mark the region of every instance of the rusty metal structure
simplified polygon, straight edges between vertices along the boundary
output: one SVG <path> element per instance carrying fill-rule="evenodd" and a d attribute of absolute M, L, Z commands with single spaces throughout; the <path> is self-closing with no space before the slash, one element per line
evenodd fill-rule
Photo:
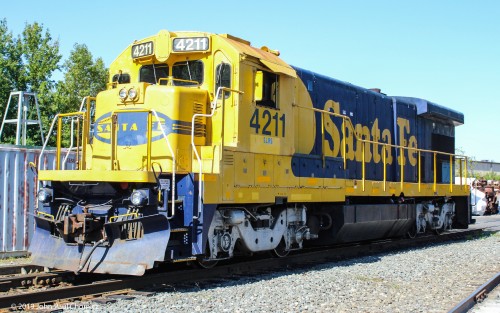
<path fill-rule="evenodd" d="M 499 206 L 498 201 L 500 197 L 500 190 L 497 183 L 489 182 L 483 179 L 475 180 L 472 186 L 476 189 L 484 193 L 485 196 L 484 199 L 486 203 L 486 207 L 483 215 L 490 215 L 499 213 Z"/>
<path fill-rule="evenodd" d="M 35 227 L 33 213 L 36 200 L 37 181 L 36 173 L 30 167 L 30 162 L 37 164 L 41 149 L 20 146 L 8 145 L 0 145 L 0 258 L 26 255 Z M 44 156 L 43 162 L 50 168 L 54 168 L 55 154 L 53 150 L 49 150 Z"/>

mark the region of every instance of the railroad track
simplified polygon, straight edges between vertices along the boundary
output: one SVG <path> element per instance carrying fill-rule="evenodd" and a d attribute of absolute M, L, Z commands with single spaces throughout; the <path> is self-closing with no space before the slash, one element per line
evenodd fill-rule
<path fill-rule="evenodd" d="M 3 268 L 0 273 L 10 273 L 8 274 L 1 274 L 0 279 L 0 292 L 6 292 L 14 288 L 40 287 L 45 286 L 54 286 L 59 284 L 64 281 L 72 281 L 74 277 L 74 273 L 66 271 L 60 271 L 56 270 L 52 271 L 46 271 L 42 266 L 41 270 L 38 266 L 11 266 L 13 267 Z"/>
<path fill-rule="evenodd" d="M 480 303 L 484 301 L 489 293 L 498 286 L 500 285 L 500 272 L 499 272 L 481 286 L 475 290 L 452 309 L 448 313 L 463 313 L 467 312 L 475 306 Z M 498 309 L 500 312 L 500 307 Z"/>
<path fill-rule="evenodd" d="M 210 269 L 194 269 L 186 267 L 182 267 L 166 272 L 148 272 L 145 276 L 137 277 L 113 277 L 101 275 L 79 275 L 70 286 L 47 286 L 43 288 L 33 289 L 26 288 L 21 292 L 0 293 L 0 309 L 11 311 L 40 308 L 69 301 L 94 301 L 102 303 L 109 303 L 125 297 L 133 297 L 137 295 L 149 295 L 157 289 L 164 290 L 168 287 L 180 289 L 187 286 L 193 287 L 210 284 L 226 280 L 236 280 L 240 277 L 246 277 L 264 273 L 307 267 L 324 263 L 385 252 L 416 247 L 428 244 L 451 241 L 480 236 L 483 229 L 470 229 L 447 233 L 437 236 L 422 236 L 414 239 L 388 240 L 324 249 L 310 249 L 302 253 L 292 254 L 284 258 L 257 258 L 236 260 L 229 264 L 222 264 Z"/>

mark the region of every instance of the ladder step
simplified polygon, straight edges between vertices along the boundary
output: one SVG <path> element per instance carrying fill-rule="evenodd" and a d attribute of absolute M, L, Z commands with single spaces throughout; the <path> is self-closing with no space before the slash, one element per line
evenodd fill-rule
<path fill-rule="evenodd" d="M 183 200 L 174 200 L 174 203 L 177 204 L 183 203 Z M 170 200 L 167 202 L 170 204 L 173 202 Z"/>
<path fill-rule="evenodd" d="M 196 260 L 197 258 L 193 256 L 193 257 L 184 258 L 182 259 L 177 259 L 171 261 L 174 263 L 187 262 Z"/>

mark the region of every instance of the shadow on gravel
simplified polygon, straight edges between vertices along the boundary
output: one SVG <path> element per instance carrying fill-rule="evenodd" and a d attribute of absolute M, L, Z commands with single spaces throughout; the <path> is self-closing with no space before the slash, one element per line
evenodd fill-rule
<path fill-rule="evenodd" d="M 380 262 L 383 257 L 424 249 L 442 246 L 446 246 L 470 240 L 480 240 L 494 236 L 500 237 L 500 233 L 493 231 L 484 231 L 478 236 L 466 236 L 465 239 L 456 239 L 444 242 L 432 242 L 409 247 L 399 247 L 402 245 L 395 245 L 386 251 L 374 251 L 369 248 L 364 251 L 358 251 L 356 256 L 347 256 L 335 255 L 328 257 L 322 255 L 317 259 L 311 258 L 300 261 L 300 254 L 296 253 L 292 254 L 287 257 L 277 259 L 280 266 L 275 265 L 276 259 L 261 256 L 252 257 L 257 260 L 249 261 L 256 266 L 246 265 L 244 270 L 235 270 L 230 274 L 223 274 L 216 278 L 204 279 L 197 279 L 193 277 L 186 283 L 167 286 L 155 291 L 160 292 L 172 292 L 172 291 L 184 293 L 198 292 L 201 290 L 207 290 L 235 286 L 242 286 L 253 283 L 269 281 L 283 277 L 296 276 L 300 279 L 300 276 L 308 275 L 315 271 L 323 271 L 336 268 L 345 267 L 361 264 L 368 264 Z M 225 267 L 235 267 L 234 263 L 229 263 L 218 265 L 219 269 Z M 248 258 L 239 258 L 234 261 L 248 264 Z M 407 239 L 403 239 L 395 242 L 402 242 Z M 371 246 L 366 244 L 358 246 Z"/>

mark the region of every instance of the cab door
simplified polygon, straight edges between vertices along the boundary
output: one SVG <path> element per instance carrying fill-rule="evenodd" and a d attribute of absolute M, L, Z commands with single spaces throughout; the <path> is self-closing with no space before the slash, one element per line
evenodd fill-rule
<path fill-rule="evenodd" d="M 221 174 L 222 180 L 222 197 L 224 202 L 234 201 L 234 152 L 226 149 L 226 147 L 237 147 L 237 141 L 238 113 L 237 108 L 234 104 L 234 98 L 237 96 L 232 92 L 219 90 L 220 87 L 233 88 L 234 80 L 234 67 L 226 56 L 221 50 L 214 53 L 214 63 L 213 67 L 214 71 L 214 97 L 216 97 L 217 113 L 213 116 L 212 135 L 212 143 L 215 149 L 219 149 L 222 154 Z"/>

